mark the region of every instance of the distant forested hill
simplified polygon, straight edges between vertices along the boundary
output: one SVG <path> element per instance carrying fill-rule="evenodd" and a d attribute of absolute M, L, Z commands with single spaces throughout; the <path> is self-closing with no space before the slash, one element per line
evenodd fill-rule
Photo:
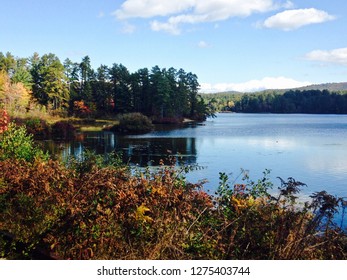
<path fill-rule="evenodd" d="M 207 102 L 213 106 L 216 111 L 227 111 L 249 113 L 302 113 L 325 114 L 347 114 L 347 83 L 326 83 L 328 84 L 313 85 L 294 89 L 278 90 L 268 90 L 251 93 L 228 93 L 228 92 L 212 94 L 206 94 L 202 95 Z"/>
<path fill-rule="evenodd" d="M 319 90 L 338 91 L 347 91 L 347 82 L 342 82 L 340 83 L 328 83 L 313 85 L 297 88 L 299 90 Z"/>
<path fill-rule="evenodd" d="M 347 91 L 347 82 L 342 82 L 338 83 L 330 83 L 314 84 L 307 86 L 297 88 L 279 89 L 271 89 L 255 92 L 256 93 L 266 93 L 270 92 L 285 93 L 286 91 L 293 90 L 301 90 L 299 91 L 308 90 L 327 90 L 332 92 L 337 91 Z M 231 91 L 224 91 L 226 92 L 208 93 L 202 93 L 207 97 L 211 96 L 220 97 L 218 96 L 226 97 L 232 95 L 240 95 L 245 94 L 245 92 Z"/>

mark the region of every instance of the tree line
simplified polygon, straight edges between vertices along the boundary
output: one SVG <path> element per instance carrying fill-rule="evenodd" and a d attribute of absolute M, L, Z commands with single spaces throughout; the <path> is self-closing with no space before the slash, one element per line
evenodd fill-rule
<path fill-rule="evenodd" d="M 51 53 L 40 56 L 37 52 L 28 58 L 17 58 L 8 52 L 4 54 L 0 52 L 0 104 L 17 106 L 17 109 L 25 107 L 29 111 L 30 105 L 34 103 L 56 112 L 64 112 L 81 116 L 99 116 L 107 114 L 113 114 L 139 112 L 159 120 L 168 119 L 181 119 L 186 117 L 198 120 L 203 120 L 212 114 L 210 105 L 206 104 L 198 92 L 200 87 L 197 75 L 182 69 L 153 67 L 151 69 L 143 68 L 131 73 L 124 65 L 115 63 L 111 66 L 100 65 L 96 70 L 92 68 L 90 57 L 85 55 L 80 62 L 74 62 L 67 58 L 62 63 L 56 55 Z M 14 87 L 20 86 L 22 90 L 18 91 Z M 18 99 L 10 101 L 15 94 Z"/>
<path fill-rule="evenodd" d="M 212 96 L 211 94 L 205 96 L 208 102 L 213 103 L 217 111 L 227 111 L 247 113 L 297 113 L 320 114 L 347 114 L 347 95 L 343 92 L 333 92 L 326 90 L 288 90 L 283 93 L 274 91 L 269 91 L 257 93 L 245 94 L 229 94 L 228 96 L 225 94 Z"/>

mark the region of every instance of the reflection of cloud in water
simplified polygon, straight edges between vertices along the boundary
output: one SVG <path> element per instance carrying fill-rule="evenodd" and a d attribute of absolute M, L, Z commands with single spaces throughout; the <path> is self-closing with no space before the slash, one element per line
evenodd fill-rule
<path fill-rule="evenodd" d="M 307 158 L 306 163 L 307 168 L 308 168 L 313 172 L 321 174 L 327 174 L 325 173 L 333 174 L 341 176 L 341 177 L 346 176 L 347 172 L 347 158 L 343 155 L 337 155 L 332 154 L 331 156 L 331 160 L 327 160 L 323 158 L 318 155 Z"/>
<path fill-rule="evenodd" d="M 267 149 L 292 149 L 298 146 L 297 142 L 298 141 L 281 138 L 277 139 L 267 138 L 256 138 L 252 137 L 254 138 L 246 140 L 247 145 L 266 148 Z"/>
<path fill-rule="evenodd" d="M 279 138 L 264 138 L 260 137 L 258 138 L 254 137 L 250 138 L 234 138 L 226 137 L 224 138 L 208 138 L 202 139 L 202 143 L 207 145 L 224 146 L 245 146 L 260 147 L 268 149 L 280 148 L 281 149 L 290 149 L 295 148 L 299 145 L 297 141 L 289 139 Z"/>
<path fill-rule="evenodd" d="M 272 156 L 286 153 L 296 151 L 302 147 L 299 142 L 291 139 L 277 138 L 266 138 L 262 137 L 242 138 L 220 137 L 214 138 L 210 138 L 198 138 L 198 145 L 197 149 L 200 155 L 218 157 L 221 159 L 227 157 L 231 157 L 235 158 L 235 155 L 240 160 L 253 160 L 249 157 L 254 157 L 255 153 L 261 156 Z"/>

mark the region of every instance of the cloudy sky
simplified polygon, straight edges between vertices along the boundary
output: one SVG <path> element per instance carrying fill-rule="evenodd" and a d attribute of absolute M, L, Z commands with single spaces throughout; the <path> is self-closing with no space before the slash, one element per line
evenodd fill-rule
<path fill-rule="evenodd" d="M 150 68 L 154 66 L 180 68 L 198 75 L 202 93 L 231 90 L 244 91 L 252 91 L 268 88 L 288 88 L 315 83 L 338 82 L 347 81 L 347 0 L 341 0 L 156 0 L 0 0 L 2 13 L 0 19 L 0 51 L 4 53 L 10 51 L 14 56 L 27 57 L 37 52 L 41 55 L 51 52 L 57 55 L 62 61 L 67 57 L 76 62 L 80 62 L 83 56 L 89 55 L 95 69 L 102 63 L 110 66 L 114 63 L 122 63 L 132 72 L 145 67 Z"/>

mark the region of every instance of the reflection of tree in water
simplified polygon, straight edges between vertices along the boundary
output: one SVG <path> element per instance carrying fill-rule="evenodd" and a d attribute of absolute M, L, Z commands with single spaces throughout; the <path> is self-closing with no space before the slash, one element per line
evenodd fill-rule
<path fill-rule="evenodd" d="M 66 159 L 71 156 L 78 158 L 82 156 L 83 150 L 87 149 L 98 154 L 107 154 L 114 151 L 122 153 L 124 161 L 141 166 L 153 165 L 152 166 L 158 165 L 160 160 L 164 160 L 165 164 L 169 163 L 169 156 L 174 156 L 177 160 L 177 164 L 192 164 L 196 163 L 196 157 L 197 153 L 196 148 L 196 138 L 132 138 L 124 136 L 119 136 L 109 132 L 88 132 L 79 134 L 73 140 L 66 142 L 56 141 L 52 140 L 44 142 L 44 148 L 52 154 L 61 159 Z"/>
<path fill-rule="evenodd" d="M 57 139 L 53 139 L 41 141 L 42 146 L 44 150 L 49 152 L 49 153 L 57 158 L 64 160 L 72 156 L 78 158 L 80 158 L 84 150 L 94 151 L 97 154 L 107 154 L 115 150 L 116 144 L 116 138 L 113 133 L 105 132 L 88 132 L 86 133 L 79 133 L 75 135 L 74 139 L 67 140 Z"/>
<path fill-rule="evenodd" d="M 196 153 L 197 155 L 195 138 L 148 138 L 146 139 L 122 139 L 126 142 L 120 143 L 122 147 L 124 160 L 129 161 L 134 164 L 137 164 L 141 166 L 153 165 L 154 166 L 159 165 L 160 160 L 164 160 L 164 164 L 168 164 L 170 161 L 169 157 L 172 156 L 176 158 L 178 164 L 192 164 L 196 163 Z"/>

